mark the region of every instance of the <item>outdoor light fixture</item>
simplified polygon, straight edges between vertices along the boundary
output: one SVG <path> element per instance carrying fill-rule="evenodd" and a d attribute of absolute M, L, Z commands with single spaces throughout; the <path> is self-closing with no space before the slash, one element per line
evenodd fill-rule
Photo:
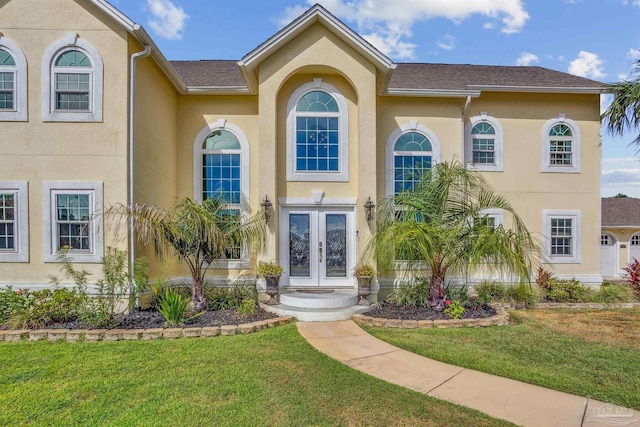
<path fill-rule="evenodd" d="M 371 197 L 369 197 L 364 206 L 365 210 L 366 218 L 368 225 L 373 219 L 373 210 L 375 207 L 375 205 L 371 199 Z"/>
<path fill-rule="evenodd" d="M 261 203 L 261 204 L 264 214 L 265 223 L 268 223 L 270 218 L 272 204 L 269 200 L 267 195 L 264 199 Z"/>

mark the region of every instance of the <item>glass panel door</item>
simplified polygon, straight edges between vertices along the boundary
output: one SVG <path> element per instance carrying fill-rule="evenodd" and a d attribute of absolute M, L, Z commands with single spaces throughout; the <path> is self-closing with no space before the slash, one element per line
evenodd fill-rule
<path fill-rule="evenodd" d="M 325 234 L 326 250 L 326 256 L 325 273 L 327 277 L 336 277 L 343 278 L 347 277 L 347 221 L 346 214 L 325 214 L 326 230 Z"/>
<path fill-rule="evenodd" d="M 310 214 L 289 214 L 289 275 L 292 277 L 303 277 L 307 278 L 311 277 L 310 260 Z"/>

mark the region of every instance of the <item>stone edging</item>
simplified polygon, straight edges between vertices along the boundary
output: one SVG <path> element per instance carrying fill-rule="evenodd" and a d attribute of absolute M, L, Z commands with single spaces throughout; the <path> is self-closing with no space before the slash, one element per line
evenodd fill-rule
<path fill-rule="evenodd" d="M 640 303 L 613 303 L 609 304 L 603 303 L 538 303 L 535 308 L 546 309 L 640 309 Z"/>
<path fill-rule="evenodd" d="M 360 325 L 390 328 L 417 329 L 440 328 L 475 327 L 483 327 L 508 325 L 509 321 L 509 315 L 501 305 L 492 305 L 497 314 L 488 318 L 468 319 L 453 319 L 447 320 L 443 319 L 437 320 L 407 320 L 380 318 L 376 318 L 361 314 L 356 314 L 352 316 L 353 320 Z"/>
<path fill-rule="evenodd" d="M 109 330 L 103 329 L 86 330 L 78 329 L 73 330 L 67 329 L 45 329 L 0 331 L 0 341 L 15 342 L 25 339 L 32 341 L 58 341 L 77 342 L 82 341 L 87 342 L 133 340 L 144 340 L 186 338 L 222 336 L 229 336 L 239 334 L 247 334 L 269 328 L 291 323 L 292 317 L 287 316 L 238 325 L 226 325 L 218 327 L 157 328 L 145 329 L 113 329 Z"/>

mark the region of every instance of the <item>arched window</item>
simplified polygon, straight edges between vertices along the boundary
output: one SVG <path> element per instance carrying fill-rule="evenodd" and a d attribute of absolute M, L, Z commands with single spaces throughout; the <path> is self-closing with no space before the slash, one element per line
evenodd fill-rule
<path fill-rule="evenodd" d="M 87 42 L 79 38 L 74 34 L 70 34 L 66 38 L 56 42 L 48 48 L 45 54 L 43 65 L 43 116 L 46 121 L 102 121 L 103 65 L 99 53 Z"/>
<path fill-rule="evenodd" d="M 249 195 L 249 145 L 244 133 L 236 126 L 221 119 L 207 126 L 200 131 L 194 142 L 194 198 L 200 201 L 210 198 L 217 198 L 226 204 L 223 214 L 228 215 L 231 221 L 241 221 L 248 211 Z M 249 256 L 239 241 L 238 244 L 227 248 L 224 265 L 217 265 L 221 267 L 244 268 L 246 263 L 238 263 Z"/>
<path fill-rule="evenodd" d="M 493 117 L 489 116 L 484 112 L 479 116 L 472 117 L 466 125 L 465 150 L 465 158 L 470 167 L 477 170 L 486 171 L 503 171 L 503 132 L 500 123 Z"/>
<path fill-rule="evenodd" d="M 314 82 L 306 84 L 297 89 L 291 97 L 288 104 L 287 163 L 287 179 L 291 181 L 348 181 L 347 160 L 348 151 L 347 146 L 348 140 L 347 125 L 347 106 L 344 98 L 336 88 L 324 82 L 320 79 L 314 79 Z"/>
<path fill-rule="evenodd" d="M 22 52 L 15 43 L 0 35 L 0 121 L 27 121 L 27 85 L 26 60 Z"/>
<path fill-rule="evenodd" d="M 575 173 L 580 172 L 580 135 L 578 127 L 572 120 L 568 119 L 563 115 L 559 115 L 557 119 L 553 119 L 547 122 L 543 130 L 543 159 L 542 172 L 566 172 Z"/>
<path fill-rule="evenodd" d="M 433 133 L 425 127 L 413 122 L 395 130 L 387 141 L 386 162 L 387 195 L 396 195 L 404 191 L 411 191 L 421 179 L 424 173 L 440 160 L 439 142 Z"/>

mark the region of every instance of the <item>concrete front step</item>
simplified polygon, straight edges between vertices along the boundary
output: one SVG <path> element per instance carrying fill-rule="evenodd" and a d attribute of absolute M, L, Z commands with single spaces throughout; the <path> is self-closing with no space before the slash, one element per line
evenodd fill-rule
<path fill-rule="evenodd" d="M 260 307 L 269 312 L 274 313 L 280 316 L 292 316 L 300 321 L 311 322 L 323 322 L 345 320 L 349 319 L 355 314 L 364 313 L 374 308 L 376 305 L 365 306 L 353 305 L 348 307 L 336 308 L 314 308 L 290 306 L 285 304 L 271 305 L 260 303 Z"/>
<path fill-rule="evenodd" d="M 350 307 L 357 304 L 358 298 L 356 291 L 352 290 L 338 290 L 328 293 L 323 293 L 293 292 L 281 293 L 279 299 L 280 303 L 289 306 L 302 308 L 323 309 L 333 309 Z"/>

